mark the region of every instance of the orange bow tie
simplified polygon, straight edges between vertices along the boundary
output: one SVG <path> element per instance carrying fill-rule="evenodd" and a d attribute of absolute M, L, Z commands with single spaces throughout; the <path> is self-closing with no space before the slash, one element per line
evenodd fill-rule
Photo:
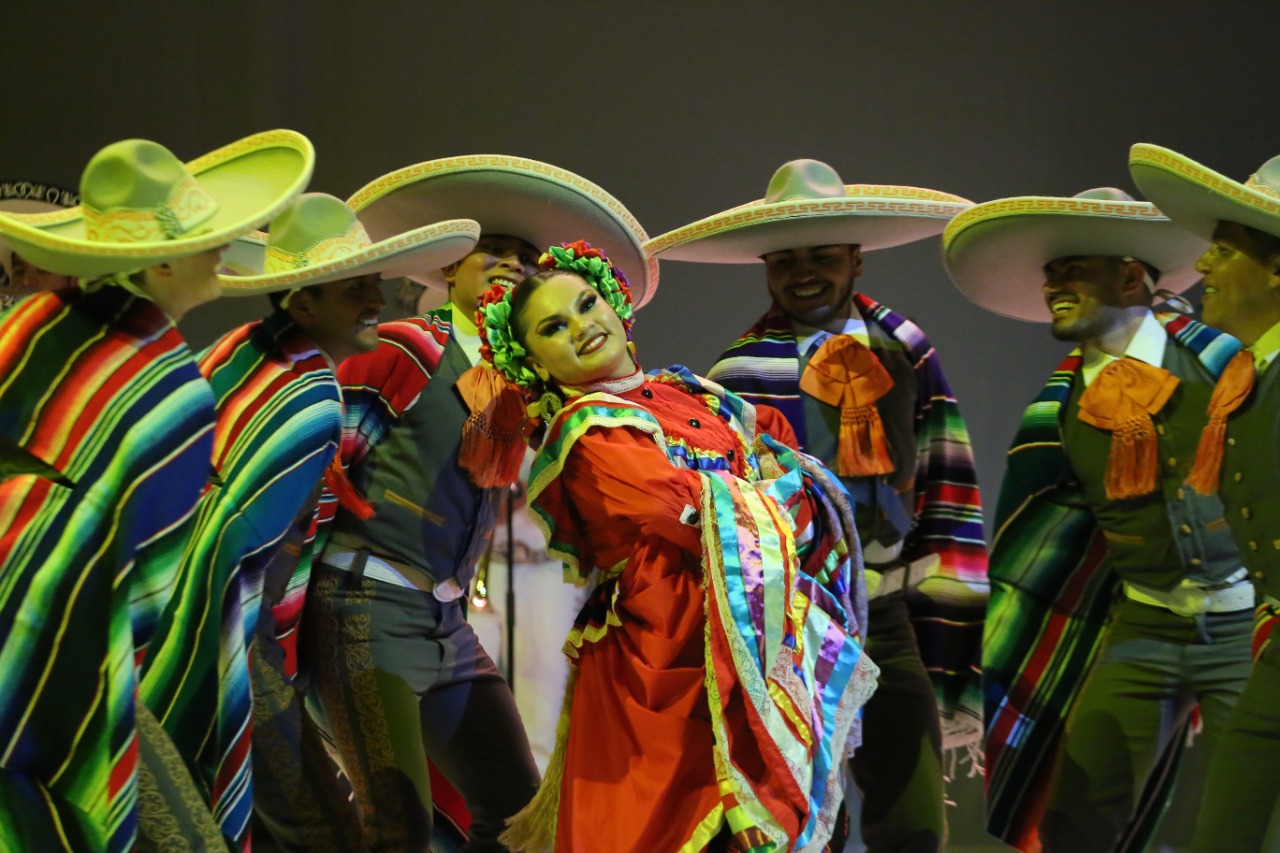
<path fill-rule="evenodd" d="M 1252 390 L 1255 378 L 1255 365 L 1252 355 L 1242 350 L 1230 361 L 1217 382 L 1207 409 L 1209 419 L 1202 433 L 1197 450 L 1195 463 L 1186 481 L 1189 486 L 1201 494 L 1213 494 L 1218 488 L 1223 457 L 1227 418 L 1244 403 Z"/>
<path fill-rule="evenodd" d="M 1114 361 L 1101 371 L 1080 398 L 1078 415 L 1079 421 L 1113 433 L 1105 478 L 1106 497 L 1114 500 L 1138 497 L 1153 492 L 1157 486 L 1158 451 L 1151 415 L 1160 411 L 1180 382 L 1170 372 L 1130 358 Z"/>
<path fill-rule="evenodd" d="M 341 506 L 361 520 L 368 520 L 376 514 L 373 507 L 350 481 L 341 462 L 341 454 L 337 452 L 331 460 L 323 475 L 325 486 L 336 498 Z"/>
<path fill-rule="evenodd" d="M 849 335 L 836 335 L 827 339 L 809 361 L 800 380 L 800 388 L 814 398 L 841 409 L 841 421 L 838 444 L 837 473 L 843 476 L 866 476 L 892 473 L 894 469 L 883 425 L 874 403 L 894 386 L 893 380 L 871 350 Z"/>

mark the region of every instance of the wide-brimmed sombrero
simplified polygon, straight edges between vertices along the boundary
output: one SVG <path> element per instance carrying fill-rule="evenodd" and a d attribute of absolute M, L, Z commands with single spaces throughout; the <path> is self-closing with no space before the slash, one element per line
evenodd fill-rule
<path fill-rule="evenodd" d="M 997 314 L 1034 322 L 1051 322 L 1040 286 L 1045 282 L 1045 265 L 1058 258 L 1098 255 L 1135 258 L 1159 270 L 1158 288 L 1178 294 L 1199 280 L 1193 266 L 1207 244 L 1174 223 L 1152 204 L 1137 200 L 1116 188 L 1098 188 L 1070 197 L 1025 196 L 1000 199 L 976 205 L 949 222 L 943 234 L 943 261 L 954 283 L 970 300 Z"/>
<path fill-rule="evenodd" d="M 1243 183 L 1228 178 L 1172 150 L 1156 145 L 1141 143 L 1132 146 L 1130 154 L 1130 172 L 1139 189 L 1180 226 L 1207 240 L 1211 240 L 1214 229 L 1220 221 L 1234 222 L 1280 238 L 1280 156 L 1271 158 Z"/>
<path fill-rule="evenodd" d="M 647 257 L 640 247 L 648 235 L 627 208 L 599 186 L 571 172 L 545 163 L 513 156 L 481 154 L 438 159 L 402 168 L 372 181 L 349 198 L 347 203 L 356 211 L 372 239 L 380 241 L 421 223 L 462 216 L 479 222 L 483 234 L 503 234 L 523 239 L 542 252 L 547 246 L 583 239 L 602 251 L 628 276 L 635 307 L 641 307 L 655 294 L 658 282 L 657 260 Z M 423 269 L 409 277 L 429 286 L 440 288 L 447 286 L 439 269 Z"/>
<path fill-rule="evenodd" d="M 449 220 L 415 228 L 374 243 L 352 209 L 340 199 L 324 193 L 306 193 L 272 222 L 268 236 L 256 231 L 247 238 L 256 243 L 265 238 L 263 272 L 253 275 L 221 275 L 224 296 L 257 294 L 376 274 L 384 278 L 405 276 L 425 267 L 439 268 L 465 256 L 474 246 L 480 234 L 480 225 L 472 219 Z"/>
<path fill-rule="evenodd" d="M 74 190 L 48 183 L 18 180 L 0 180 L 0 213 L 37 214 L 53 212 L 73 207 L 79 203 L 79 196 Z M 12 275 L 12 246 L 0 235 L 0 264 L 3 268 L 3 279 L 6 283 Z"/>
<path fill-rule="evenodd" d="M 808 246 L 856 244 L 866 251 L 892 247 L 937 235 L 950 219 L 973 204 L 965 198 L 933 190 L 904 186 L 860 184 L 846 185 L 831 166 L 819 161 L 803 159 L 787 162 L 773 175 L 764 198 L 722 212 L 648 240 L 644 248 L 650 255 L 664 259 L 716 263 L 753 263 L 766 253 Z"/>
<path fill-rule="evenodd" d="M 307 138 L 291 130 L 274 130 L 252 135 L 184 164 L 159 143 L 135 139 L 111 144 L 92 157 L 81 178 L 79 205 L 64 211 L 40 214 L 0 213 L 0 233 L 25 259 L 50 272 L 87 278 L 137 269 L 212 249 L 268 222 L 302 192 L 311 176 L 315 153 Z"/>

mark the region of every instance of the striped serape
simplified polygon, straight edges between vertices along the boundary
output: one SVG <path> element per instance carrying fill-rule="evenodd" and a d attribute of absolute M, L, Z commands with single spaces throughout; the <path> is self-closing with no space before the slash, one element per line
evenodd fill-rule
<path fill-rule="evenodd" d="M 217 481 L 201 498 L 191 542 L 182 557 L 175 593 L 159 624 L 145 660 L 139 694 L 168 733 L 191 769 L 226 837 L 234 844 L 247 846 L 252 809 L 250 748 L 252 705 L 247 658 L 260 608 L 264 573 L 284 535 L 316 488 L 340 441 L 342 403 L 334 373 L 324 353 L 281 311 L 265 319 L 233 330 L 202 354 L 199 368 L 211 384 L 218 404 L 214 459 Z"/>
<path fill-rule="evenodd" d="M 0 442 L 6 464 L 0 475 L 0 797 L 0 849 L 52 851 L 62 849 L 124 851 L 132 847 L 138 826 L 138 735 L 135 720 L 136 663 L 173 588 L 174 572 L 187 540 L 193 508 L 209 477 L 214 418 L 213 397 L 179 331 L 153 302 L 112 283 L 87 292 L 74 288 L 37 295 L 22 301 L 0 319 Z"/>

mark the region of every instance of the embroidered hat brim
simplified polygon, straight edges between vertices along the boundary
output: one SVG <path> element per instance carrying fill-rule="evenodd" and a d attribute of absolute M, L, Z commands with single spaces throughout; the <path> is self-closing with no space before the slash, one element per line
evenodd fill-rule
<path fill-rule="evenodd" d="M 43 214 L 67 209 L 78 203 L 78 195 L 72 190 L 54 185 L 28 181 L 0 181 L 0 213 L 33 214 Z M 12 246 L 4 238 L 0 236 L 0 263 L 3 267 L 6 275 L 12 275 Z"/>
<path fill-rule="evenodd" d="M 267 223 L 304 190 L 314 168 L 314 150 L 308 138 L 291 130 L 274 130 L 251 135 L 186 163 L 186 167 L 201 189 L 217 203 L 217 211 L 191 233 L 173 239 L 132 242 L 97 241 L 87 238 L 84 206 L 43 214 L 0 213 L 0 233 L 22 256 L 36 266 L 56 273 L 87 278 L 137 269 L 213 249 Z"/>
<path fill-rule="evenodd" d="M 1179 225 L 1205 240 L 1211 240 L 1214 230 L 1221 221 L 1238 223 L 1280 238 L 1280 195 L 1273 195 L 1227 177 L 1173 150 L 1152 144 L 1139 143 L 1132 146 L 1129 163 L 1131 175 L 1141 192 Z"/>
<path fill-rule="evenodd" d="M 386 238 L 422 223 L 460 216 L 477 221 L 483 234 L 503 234 L 523 239 L 541 251 L 552 245 L 583 239 L 602 251 L 628 276 L 636 309 L 653 297 L 658 283 L 658 264 L 640 249 L 648 235 L 627 208 L 602 188 L 576 174 L 542 162 L 504 155 L 468 155 L 428 161 L 403 168 L 376 179 L 347 199 L 374 241 Z M 439 268 L 423 268 L 408 277 L 434 288 L 447 287 Z"/>
<path fill-rule="evenodd" d="M 457 219 L 437 223 L 408 231 L 338 257 L 285 272 L 250 275 L 221 275 L 224 296 L 246 296 L 288 289 L 293 289 L 377 273 L 383 278 L 407 277 L 427 267 L 439 268 L 463 257 L 471 251 L 480 235 L 480 225 L 473 220 Z M 266 234 L 254 231 L 253 242 L 265 241 Z"/>
<path fill-rule="evenodd" d="M 730 209 L 650 239 L 644 247 L 649 254 L 663 259 L 725 264 L 759 262 L 762 254 L 807 246 L 857 244 L 865 251 L 889 248 L 938 235 L 952 218 L 973 204 L 965 198 L 937 191 L 907 186 L 857 184 L 845 186 L 845 198 L 800 199 L 770 203 L 762 199 Z"/>
<path fill-rule="evenodd" d="M 1156 267 L 1162 273 L 1156 286 L 1176 293 L 1186 289 L 1199 280 L 1193 266 L 1207 244 L 1177 226 L 1150 202 L 1030 196 L 1001 199 L 977 205 L 951 220 L 943 233 L 943 261 L 954 283 L 970 300 L 994 313 L 1026 321 L 1048 323 L 1052 319 L 1041 289 L 1045 279 L 1044 265 L 1058 258 L 1096 255 L 1132 257 Z"/>

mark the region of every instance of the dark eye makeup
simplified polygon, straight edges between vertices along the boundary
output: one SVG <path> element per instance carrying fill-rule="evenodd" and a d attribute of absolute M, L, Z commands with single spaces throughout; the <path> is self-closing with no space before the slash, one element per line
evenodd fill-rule
<path fill-rule="evenodd" d="M 539 335 L 546 337 L 553 336 L 568 325 L 562 317 L 558 314 L 547 318 L 540 324 L 537 330 Z M 592 291 L 579 296 L 575 302 L 575 309 L 578 314 L 585 314 L 595 306 L 598 300 L 598 294 Z"/>

